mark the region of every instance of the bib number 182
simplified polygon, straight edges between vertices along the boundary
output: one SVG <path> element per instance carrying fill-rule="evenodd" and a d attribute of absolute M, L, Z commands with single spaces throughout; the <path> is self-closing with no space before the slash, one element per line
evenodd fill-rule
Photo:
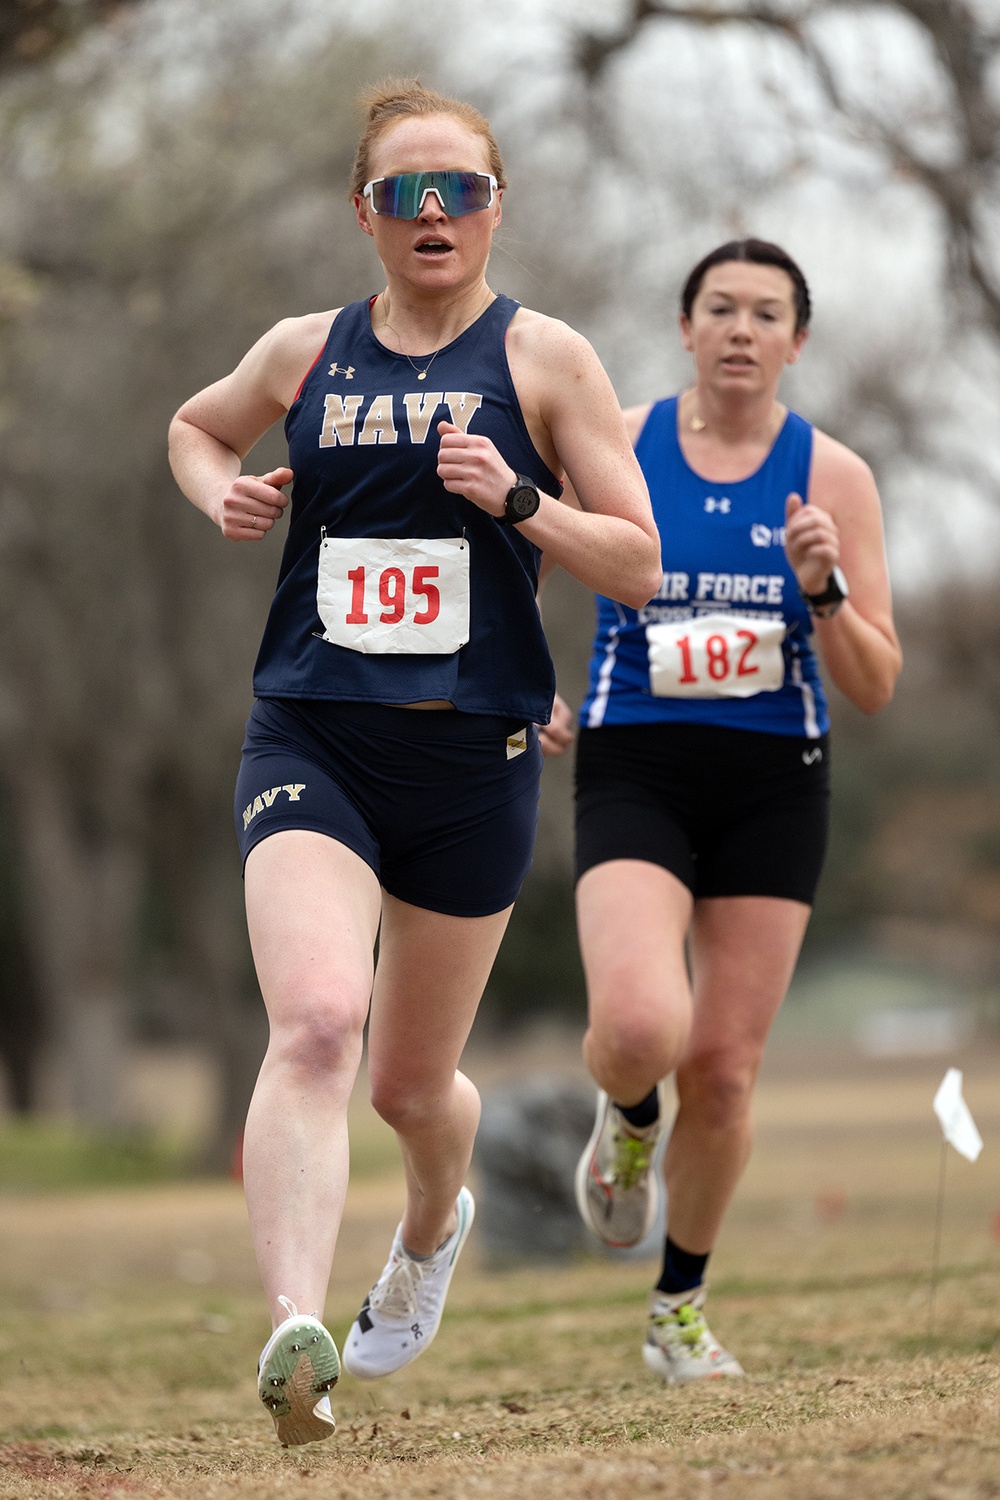
<path fill-rule="evenodd" d="M 651 693 L 664 697 L 749 697 L 763 691 L 773 691 L 781 687 L 784 677 L 783 640 L 786 632 L 785 621 L 720 615 L 710 615 L 681 621 L 651 624 L 646 628 Z"/>
<path fill-rule="evenodd" d="M 720 633 L 712 633 L 704 642 L 705 668 L 709 679 L 720 684 L 729 678 L 733 666 L 728 639 Z M 751 660 L 751 654 L 759 639 L 757 633 L 749 629 L 741 629 L 736 632 L 737 642 L 742 643 L 735 666 L 736 678 L 756 676 L 760 674 L 760 666 Z M 682 684 L 698 684 L 699 678 L 694 666 L 694 655 L 690 633 L 678 638 L 676 643 L 680 654 L 682 671 L 677 681 Z"/>

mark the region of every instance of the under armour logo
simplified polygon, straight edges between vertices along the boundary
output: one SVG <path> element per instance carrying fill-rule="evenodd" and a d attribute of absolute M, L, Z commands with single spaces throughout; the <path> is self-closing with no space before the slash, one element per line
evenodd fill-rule
<path fill-rule="evenodd" d="M 716 498 L 712 496 L 705 497 L 704 508 L 705 512 L 710 514 L 717 511 L 723 514 L 728 514 L 731 509 L 731 501 L 729 497 Z"/>
<path fill-rule="evenodd" d="M 345 367 L 340 367 L 337 363 L 332 364 L 328 373 L 331 377 L 340 374 L 344 375 L 346 379 L 351 380 L 354 378 L 354 373 L 355 367 L 351 366 Z"/>
<path fill-rule="evenodd" d="M 817 747 L 809 751 L 802 751 L 802 762 L 807 766 L 811 765 L 822 760 L 823 753 L 821 748 Z"/>

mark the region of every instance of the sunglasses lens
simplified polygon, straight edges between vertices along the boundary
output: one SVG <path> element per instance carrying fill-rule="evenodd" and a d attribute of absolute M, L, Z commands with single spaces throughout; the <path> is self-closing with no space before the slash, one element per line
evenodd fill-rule
<path fill-rule="evenodd" d="M 371 203 L 377 214 L 401 218 L 415 218 L 418 211 L 416 207 L 416 186 L 420 174 L 406 174 L 397 176 L 386 177 L 376 181 L 371 186 Z"/>
<path fill-rule="evenodd" d="M 437 195 L 446 214 L 456 217 L 487 208 L 492 200 L 492 180 L 487 174 L 457 171 L 437 171 L 420 173 L 409 173 L 383 178 L 371 184 L 370 195 L 375 213 L 405 219 L 415 219 L 419 214 L 426 194 L 430 191 Z"/>
<path fill-rule="evenodd" d="M 443 201 L 446 213 L 453 217 L 482 210 L 489 206 L 492 198 L 492 186 L 490 178 L 486 174 L 454 171 L 432 175 L 442 178 Z"/>

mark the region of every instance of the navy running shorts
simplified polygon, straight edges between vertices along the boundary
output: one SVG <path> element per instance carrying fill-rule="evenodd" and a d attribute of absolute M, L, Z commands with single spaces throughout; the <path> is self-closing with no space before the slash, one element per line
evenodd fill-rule
<path fill-rule="evenodd" d="M 812 905 L 826 850 L 830 796 L 828 736 L 812 739 L 690 723 L 657 723 L 581 729 L 578 740 L 576 771 L 577 825 L 577 878 L 597 864 L 616 859 L 638 859 L 660 865 L 681 880 L 696 898 L 730 896 L 776 896 Z"/>
<path fill-rule="evenodd" d="M 373 869 L 385 891 L 412 905 L 452 915 L 481 916 L 504 910 L 514 902 L 530 865 L 537 821 L 541 754 L 536 726 L 502 717 L 366 703 L 272 698 L 256 700 L 249 719 L 235 795 L 235 821 L 244 864 L 252 848 L 271 833 L 300 828 L 325 834 L 355 852 Z"/>

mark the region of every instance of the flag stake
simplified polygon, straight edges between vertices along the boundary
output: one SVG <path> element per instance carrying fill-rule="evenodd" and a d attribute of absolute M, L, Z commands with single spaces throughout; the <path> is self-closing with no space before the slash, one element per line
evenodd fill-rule
<path fill-rule="evenodd" d="M 935 1232 L 932 1266 L 928 1318 L 928 1331 L 927 1336 L 929 1345 L 933 1340 L 935 1324 L 935 1303 L 940 1260 L 940 1249 L 941 1243 L 948 1143 L 943 1138 L 941 1146 Z"/>

